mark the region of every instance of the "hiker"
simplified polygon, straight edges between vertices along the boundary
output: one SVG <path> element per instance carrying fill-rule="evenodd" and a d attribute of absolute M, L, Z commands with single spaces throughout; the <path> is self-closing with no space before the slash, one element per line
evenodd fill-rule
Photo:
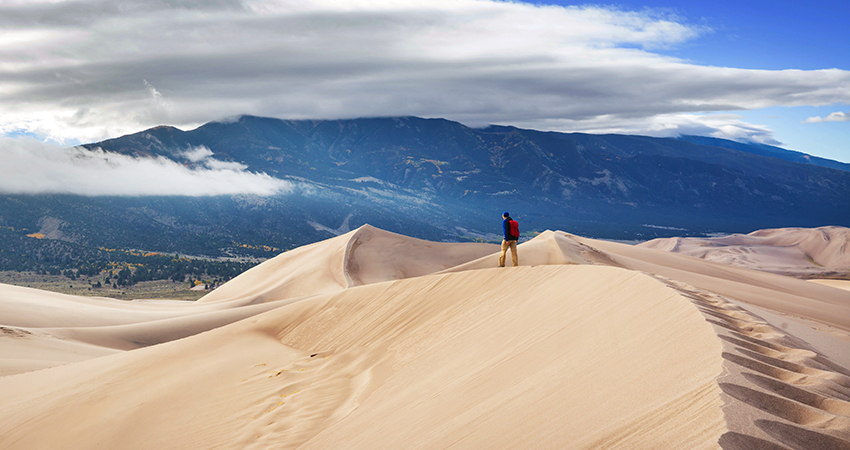
<path fill-rule="evenodd" d="M 518 266 L 517 244 L 519 236 L 518 223 L 510 217 L 509 212 L 503 212 L 503 224 L 504 238 L 501 245 L 501 252 L 499 260 L 500 267 L 505 267 L 506 254 L 509 247 L 510 248 L 513 265 L 514 267 Z"/>

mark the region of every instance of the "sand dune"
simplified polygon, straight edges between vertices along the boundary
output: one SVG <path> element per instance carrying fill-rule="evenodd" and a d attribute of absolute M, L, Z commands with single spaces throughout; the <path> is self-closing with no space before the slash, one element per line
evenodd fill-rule
<path fill-rule="evenodd" d="M 467 243 L 463 244 L 430 242 L 395 234 L 366 225 L 341 236 L 286 252 L 251 269 L 200 299 L 199 303 L 217 302 L 237 298 L 260 302 L 335 292 L 350 287 L 365 284 L 420 276 L 436 272 L 498 251 L 498 246 L 493 244 Z"/>
<path fill-rule="evenodd" d="M 75 296 L 36 290 L 29 288 L 0 284 L 0 326 L 3 332 L 0 342 L 0 375 L 19 373 L 79 361 L 112 353 L 116 350 L 129 350 L 181 338 L 219 327 L 274 308 L 286 302 L 277 302 L 266 305 L 251 305 L 239 300 L 219 304 L 205 305 L 182 301 L 127 301 L 105 298 Z"/>
<path fill-rule="evenodd" d="M 28 372 L 94 358 L 118 352 L 118 350 L 69 339 L 63 339 L 49 332 L 38 330 L 7 326 L 0 326 L 0 376 Z"/>
<path fill-rule="evenodd" d="M 366 225 L 345 235 L 284 253 L 251 269 L 196 302 L 154 300 L 130 302 L 104 298 L 73 296 L 0 284 L 0 324 L 10 330 L 5 335 L 18 338 L 0 340 L 0 375 L 20 373 L 100 356 L 116 350 L 129 350 L 175 340 L 225 325 L 313 295 L 340 291 L 348 287 L 374 282 L 420 276 L 447 268 L 496 251 L 498 246 L 491 244 L 453 244 L 429 242 L 398 235 Z"/>
<path fill-rule="evenodd" d="M 498 247 L 486 244 L 445 244 L 417 240 L 366 226 L 347 234 L 281 254 L 238 277 L 196 303 L 140 302 L 78 298 L 0 285 L 0 359 L 8 373 L 36 370 L 0 378 L 0 449 L 109 448 L 624 448 L 825 449 L 850 447 L 850 291 L 666 251 L 662 242 L 636 247 L 548 231 L 519 245 L 520 268 L 496 268 Z M 826 231 L 832 244 L 774 231 L 755 238 L 797 243 L 819 261 L 842 264 L 837 234 Z M 772 260 L 793 268 L 801 259 L 774 253 Z"/>
<path fill-rule="evenodd" d="M 714 327 L 718 337 L 723 341 L 724 374 L 717 381 L 724 394 L 726 422 L 729 431 L 721 436 L 719 442 L 724 449 L 850 449 L 850 370 L 819 351 L 809 343 L 789 334 L 784 327 L 774 325 L 721 296 L 704 290 L 673 282 L 683 295 L 692 299 Z M 847 357 L 848 342 L 844 342 L 837 350 Z"/>
<path fill-rule="evenodd" d="M 548 266 L 540 270 L 525 268 L 508 272 L 492 269 L 362 286 L 292 304 L 235 324 L 172 343 L 25 375 L 5 378 L 0 402 L 17 412 L 13 416 L 2 414 L 2 448 L 91 448 L 97 444 L 110 448 L 210 448 L 225 441 L 236 448 L 329 448 L 346 441 L 346 448 L 441 448 L 453 443 L 467 448 L 522 447 L 532 433 L 542 447 L 593 448 L 597 443 L 618 442 L 636 431 L 648 442 L 660 437 L 683 447 L 699 449 L 708 434 L 716 439 L 724 429 L 718 386 L 712 382 L 721 372 L 720 343 L 698 311 L 675 292 L 645 275 L 613 268 L 581 266 Z M 689 426 L 694 415 L 683 417 L 664 410 L 684 402 L 705 426 L 696 430 Z M 55 424 L 64 424 L 78 437 L 72 445 Z M 664 311 L 663 320 L 649 320 L 655 311 Z M 76 427 L 81 416 L 87 416 L 84 430 Z M 564 290 L 564 284 L 584 285 L 581 289 Z M 87 399 L 83 406 L 69 400 L 75 397 Z M 608 425 L 590 432 L 602 420 Z M 668 340 L 670 332 L 682 339 Z M 525 411 L 519 421 L 515 411 Z"/>
<path fill-rule="evenodd" d="M 680 281 L 753 305 L 827 324 L 845 333 L 850 331 L 850 298 L 845 291 L 793 278 L 755 270 L 744 269 L 694 258 L 674 253 L 662 252 L 640 246 L 633 246 L 611 242 L 575 237 L 579 241 L 606 253 L 618 266 L 655 274 Z"/>
<path fill-rule="evenodd" d="M 714 238 L 672 238 L 658 239 L 641 244 L 640 247 L 651 248 L 673 252 L 730 265 L 794 276 L 801 276 L 809 278 L 828 275 L 850 277 L 850 228 L 830 226 L 813 229 L 790 228 L 762 230 L 745 235 L 738 234 Z"/>
<path fill-rule="evenodd" d="M 823 285 L 837 288 L 846 290 L 850 290 L 850 280 L 845 280 L 823 279 L 813 279 L 808 281 Z"/>

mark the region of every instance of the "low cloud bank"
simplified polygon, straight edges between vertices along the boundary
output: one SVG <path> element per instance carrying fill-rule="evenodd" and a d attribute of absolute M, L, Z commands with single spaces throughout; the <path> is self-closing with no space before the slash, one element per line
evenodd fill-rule
<path fill-rule="evenodd" d="M 162 157 L 150 158 L 141 158 L 106 152 L 100 149 L 90 150 L 80 147 L 64 148 L 60 146 L 22 137 L 18 138 L 0 138 L 0 193 L 15 194 L 71 194 L 93 196 L 201 196 L 249 194 L 265 196 L 288 192 L 293 188 L 292 183 L 272 177 L 264 173 L 249 172 L 243 164 L 216 160 L 209 149 L 202 147 L 187 150 L 186 157 L 195 164 L 191 168 Z"/>

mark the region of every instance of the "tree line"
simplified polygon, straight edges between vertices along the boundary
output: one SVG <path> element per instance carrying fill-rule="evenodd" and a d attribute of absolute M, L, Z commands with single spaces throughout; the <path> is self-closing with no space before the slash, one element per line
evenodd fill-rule
<path fill-rule="evenodd" d="M 5 236 L 0 236 L 0 270 L 5 271 L 30 272 L 40 274 L 62 276 L 74 280 L 80 277 L 98 278 L 97 283 L 101 285 L 128 286 L 141 282 L 159 280 L 170 280 L 174 282 L 189 282 L 193 285 L 195 280 L 205 280 L 217 284 L 233 278 L 257 263 L 251 262 L 185 257 L 174 255 L 118 249 L 93 248 L 63 241 L 32 238 L 11 233 L 0 233 Z"/>

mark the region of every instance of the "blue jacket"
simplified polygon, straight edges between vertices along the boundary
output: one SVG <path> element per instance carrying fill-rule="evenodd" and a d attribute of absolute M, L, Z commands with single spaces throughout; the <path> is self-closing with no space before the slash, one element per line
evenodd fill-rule
<path fill-rule="evenodd" d="M 504 239 L 507 241 L 514 240 L 518 240 L 518 238 L 516 237 L 511 236 L 510 231 L 510 223 L 509 225 L 510 220 L 514 220 L 510 217 L 504 219 L 503 222 Z"/>

